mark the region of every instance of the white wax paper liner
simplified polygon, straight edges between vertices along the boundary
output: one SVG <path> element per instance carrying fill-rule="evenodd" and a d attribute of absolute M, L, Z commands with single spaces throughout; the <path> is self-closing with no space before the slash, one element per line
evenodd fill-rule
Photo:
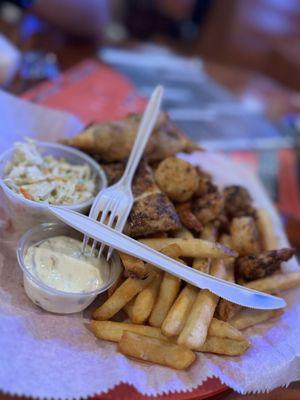
<path fill-rule="evenodd" d="M 199 354 L 197 360 L 189 370 L 178 372 L 168 368 L 136 362 L 117 353 L 115 344 L 97 340 L 86 328 L 85 322 L 89 317 L 90 309 L 81 314 L 65 316 L 46 313 L 28 300 L 22 286 L 22 275 L 15 258 L 16 238 L 17 234 L 11 234 L 9 222 L 0 223 L 1 230 L 0 239 L 0 389 L 7 393 L 41 398 L 78 399 L 106 392 L 121 382 L 131 384 L 144 395 L 151 395 L 192 390 L 205 381 L 207 377 L 215 376 L 232 388 L 242 393 L 267 391 L 300 379 L 300 303 L 299 299 L 300 289 L 294 289 L 282 294 L 288 303 L 287 310 L 281 318 L 246 330 L 246 335 L 250 338 L 252 345 L 249 351 L 241 357 L 226 357 L 204 354 Z M 205 153 L 197 153 L 185 158 L 211 172 L 219 184 L 241 184 L 248 188 L 258 206 L 268 208 L 281 245 L 287 245 L 287 241 L 278 215 L 256 177 L 241 166 L 221 155 Z M 9 120 L 8 129 L 0 129 L 2 139 L 4 133 L 6 143 L 10 143 L 9 132 L 18 132 L 18 139 L 26 127 L 26 122 L 35 138 L 41 130 L 45 136 L 52 131 L 48 120 L 55 119 L 63 135 L 76 132 L 80 126 L 79 122 L 64 114 L 39 107 L 22 103 L 10 96 L 9 115 L 13 116 L 13 109 L 24 112 L 24 107 L 29 112 L 22 130 L 18 123 L 18 119 Z M 295 259 L 285 265 L 285 270 L 292 270 L 298 268 Z M 7 96 L 0 94 L 0 107 Z M 38 126 L 39 131 L 35 132 L 34 126 Z"/>

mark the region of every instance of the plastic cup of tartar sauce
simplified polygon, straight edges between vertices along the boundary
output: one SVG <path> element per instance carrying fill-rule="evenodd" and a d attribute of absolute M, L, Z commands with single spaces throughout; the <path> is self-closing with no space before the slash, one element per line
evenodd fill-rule
<path fill-rule="evenodd" d="M 83 235 L 69 227 L 60 223 L 54 222 L 39 225 L 31 229 L 22 236 L 19 242 L 17 250 L 17 255 L 18 261 L 23 273 L 24 287 L 27 296 L 37 305 L 47 311 L 62 314 L 68 314 L 80 312 L 90 305 L 99 294 L 105 292 L 117 279 L 121 272 L 121 264 L 118 256 L 115 251 L 111 258 L 102 271 L 102 275 L 103 281 L 100 287 L 95 290 L 88 292 L 77 292 L 75 293 L 58 290 L 47 285 L 27 268 L 24 260 L 29 247 L 40 243 L 47 239 L 59 236 L 66 236 L 75 238 L 79 240 L 83 240 Z"/>
<path fill-rule="evenodd" d="M 4 198 L 9 216 L 16 231 L 21 234 L 34 226 L 45 222 L 58 221 L 47 209 L 47 203 L 33 201 L 25 198 L 8 187 L 3 180 L 5 177 L 5 168 L 7 164 L 12 158 L 15 148 L 11 148 L 0 155 L 0 187 L 4 194 Z M 89 156 L 82 152 L 69 146 L 55 143 L 35 141 L 42 156 L 51 155 L 58 159 L 63 158 L 68 162 L 75 165 L 80 165 L 87 164 L 97 179 L 97 189 L 96 194 L 102 189 L 107 186 L 107 179 L 104 171 L 98 163 Z M 63 208 L 83 213 L 87 212 L 92 204 L 95 196 L 86 201 L 78 204 L 61 205 Z"/>

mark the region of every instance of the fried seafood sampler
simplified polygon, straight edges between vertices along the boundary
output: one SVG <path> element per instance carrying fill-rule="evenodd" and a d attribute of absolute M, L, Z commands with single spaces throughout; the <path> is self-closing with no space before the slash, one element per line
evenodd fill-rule
<path fill-rule="evenodd" d="M 135 237 L 139 237 L 146 236 L 160 232 L 177 231 L 181 226 L 179 218 L 173 205 L 166 195 L 159 189 L 154 180 L 153 173 L 151 167 L 145 162 L 141 162 L 133 181 L 133 193 L 135 201 L 127 222 L 124 232 L 130 236 Z"/>
<path fill-rule="evenodd" d="M 78 148 L 91 154 L 97 155 L 101 161 L 107 162 L 122 161 L 127 159 L 131 151 L 139 125 L 141 117 L 139 114 L 132 114 L 122 120 L 114 121 L 103 123 L 92 124 L 79 134 L 73 138 L 64 140 L 64 143 Z M 193 143 L 179 130 L 166 113 L 160 113 L 156 124 L 145 151 L 145 154 L 149 161 L 153 162 L 162 160 L 179 152 L 190 152 L 200 148 Z"/>
<path fill-rule="evenodd" d="M 288 248 L 284 248 L 279 250 L 266 251 L 258 254 L 251 254 L 238 258 L 236 262 L 236 270 L 237 276 L 247 281 L 249 281 L 265 277 L 272 274 L 278 270 L 279 270 L 281 263 L 289 260 L 296 252 L 292 249 Z"/>

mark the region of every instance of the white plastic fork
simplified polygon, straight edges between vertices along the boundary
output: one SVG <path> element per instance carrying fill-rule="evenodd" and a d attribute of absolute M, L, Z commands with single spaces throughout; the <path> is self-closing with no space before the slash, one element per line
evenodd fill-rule
<path fill-rule="evenodd" d="M 122 232 L 134 202 L 134 198 L 132 192 L 132 180 L 149 138 L 156 122 L 160 108 L 163 92 L 162 86 L 157 86 L 150 98 L 140 123 L 136 138 L 127 163 L 124 173 L 117 183 L 105 189 L 101 190 L 96 197 L 90 210 L 89 217 L 96 220 L 101 212 L 100 222 L 104 223 L 110 215 L 106 225 L 113 228 L 118 231 Z M 85 253 L 89 239 L 86 235 L 83 240 L 83 253 Z M 102 242 L 97 256 L 100 258 L 105 246 Z M 93 240 L 91 254 L 96 249 L 97 241 Z M 113 250 L 110 246 L 107 256 L 108 261 Z"/>

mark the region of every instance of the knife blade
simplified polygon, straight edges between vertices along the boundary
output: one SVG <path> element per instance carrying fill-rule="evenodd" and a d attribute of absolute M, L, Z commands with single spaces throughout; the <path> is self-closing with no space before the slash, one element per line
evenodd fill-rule
<path fill-rule="evenodd" d="M 237 304 L 248 307 L 258 309 L 276 309 L 285 307 L 286 303 L 282 298 L 253 290 L 212 276 L 189 267 L 127 236 L 115 230 L 88 217 L 73 211 L 67 210 L 62 207 L 49 205 L 48 210 L 63 222 L 84 234 L 108 246 L 112 246 L 115 249 L 141 259 L 201 289 L 206 289 L 225 299 Z"/>

